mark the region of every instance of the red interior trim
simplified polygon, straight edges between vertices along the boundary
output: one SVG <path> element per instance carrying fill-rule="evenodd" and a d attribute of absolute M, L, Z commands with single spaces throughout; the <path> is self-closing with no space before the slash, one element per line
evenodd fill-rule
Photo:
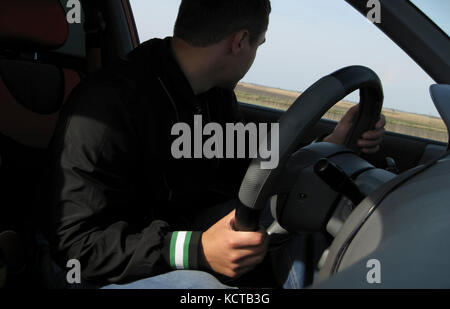
<path fill-rule="evenodd" d="M 64 99 L 63 104 L 66 103 L 69 97 L 73 90 L 80 82 L 81 81 L 80 76 L 76 71 L 65 69 L 63 69 L 64 79 Z"/>
<path fill-rule="evenodd" d="M 68 26 L 64 10 L 58 0 L 2 0 L 0 3 L 0 41 L 2 46 L 51 49 L 60 47 L 64 44 L 68 36 Z"/>

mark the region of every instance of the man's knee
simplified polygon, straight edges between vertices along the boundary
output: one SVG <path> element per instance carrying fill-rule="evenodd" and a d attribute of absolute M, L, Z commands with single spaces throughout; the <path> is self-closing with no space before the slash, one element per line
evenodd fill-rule
<path fill-rule="evenodd" d="M 212 275 L 206 272 L 191 270 L 177 270 L 161 275 L 141 280 L 125 285 L 111 285 L 103 288 L 106 289 L 229 289 L 230 287 L 223 284 L 216 278 Z"/>

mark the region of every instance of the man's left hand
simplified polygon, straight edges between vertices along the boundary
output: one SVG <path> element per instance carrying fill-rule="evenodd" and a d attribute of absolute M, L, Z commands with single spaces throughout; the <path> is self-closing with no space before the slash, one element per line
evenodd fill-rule
<path fill-rule="evenodd" d="M 385 116 L 381 115 L 379 120 L 376 124 L 374 130 L 369 131 L 365 132 L 362 136 L 358 141 L 358 145 L 363 153 L 370 154 L 376 153 L 380 150 L 380 146 L 384 138 L 386 121 Z M 333 133 L 327 137 L 323 139 L 324 142 L 328 142 L 343 145 L 348 134 L 354 123 L 353 122 L 358 111 L 360 105 L 356 105 L 349 110 L 344 116 L 338 124 L 335 129 Z"/>

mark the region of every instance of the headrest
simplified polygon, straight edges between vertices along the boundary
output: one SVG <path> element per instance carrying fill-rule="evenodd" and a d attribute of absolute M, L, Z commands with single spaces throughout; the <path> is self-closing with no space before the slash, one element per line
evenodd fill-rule
<path fill-rule="evenodd" d="M 62 103 L 64 96 L 64 78 L 62 70 L 55 66 L 44 64 L 38 64 L 27 62 L 8 60 L 0 60 L 0 82 L 3 82 L 11 94 L 21 105 L 34 112 L 41 114 L 50 114 L 58 110 Z"/>
<path fill-rule="evenodd" d="M 68 24 L 66 19 L 65 12 L 59 0 L 0 0 L 0 46 L 8 48 L 19 48 L 22 50 L 30 50 L 34 51 L 44 49 L 55 49 L 63 45 L 68 36 Z"/>

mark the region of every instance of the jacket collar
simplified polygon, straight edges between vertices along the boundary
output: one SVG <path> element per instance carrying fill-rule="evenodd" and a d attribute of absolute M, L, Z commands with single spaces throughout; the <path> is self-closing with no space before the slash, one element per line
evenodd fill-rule
<path fill-rule="evenodd" d="M 176 60 L 172 50 L 172 38 L 168 37 L 164 39 L 153 39 L 144 43 L 129 54 L 128 58 L 141 66 L 139 69 L 143 71 L 144 76 L 150 79 L 155 78 L 159 80 L 158 83 L 162 82 L 163 91 L 168 93 L 169 98 L 178 106 L 191 105 L 195 112 L 200 105 L 199 99 L 195 94 L 190 84 Z"/>

